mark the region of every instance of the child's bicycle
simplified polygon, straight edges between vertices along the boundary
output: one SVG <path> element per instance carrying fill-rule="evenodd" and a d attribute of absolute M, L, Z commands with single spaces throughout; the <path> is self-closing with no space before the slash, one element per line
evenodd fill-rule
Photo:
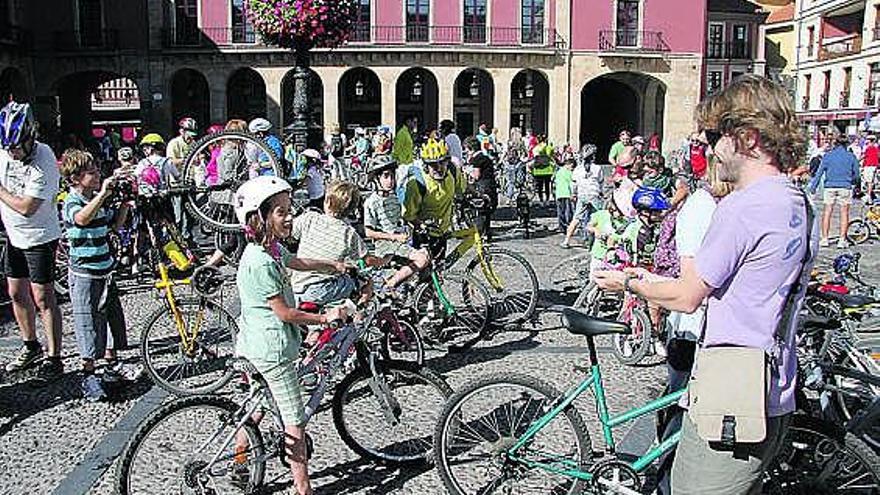
<path fill-rule="evenodd" d="M 223 306 L 221 289 L 224 279 L 216 269 L 195 268 L 199 262 L 178 232 L 174 223 L 167 215 L 168 197 L 189 194 L 188 190 L 168 189 L 155 194 L 140 194 L 136 199 L 143 227 L 149 240 L 147 253 L 140 253 L 149 266 L 155 267 L 156 280 L 153 284 L 164 304 L 149 316 L 141 335 L 141 352 L 146 370 L 154 382 L 165 390 L 178 395 L 210 393 L 222 388 L 234 375 L 227 363 L 233 355 L 234 339 L 238 330 L 234 316 Z M 193 289 L 188 296 L 181 299 L 174 289 L 187 286 Z"/>
<path fill-rule="evenodd" d="M 847 229 L 846 237 L 848 241 L 855 245 L 862 244 L 872 238 L 880 237 L 880 205 L 871 205 L 866 207 L 864 217 L 850 220 Z"/>
<path fill-rule="evenodd" d="M 244 400 L 237 402 L 225 397 L 206 395 L 181 398 L 164 405 L 151 414 L 136 430 L 122 455 L 117 472 L 117 488 L 120 494 L 192 493 L 207 494 L 254 493 L 264 485 L 267 461 L 275 458 L 286 466 L 284 429 L 279 412 L 261 375 L 245 360 L 236 360 L 232 368 L 248 376 L 249 390 Z M 302 356 L 297 367 L 300 380 L 309 382 L 305 410 L 307 420 L 314 416 L 333 380 L 342 368 L 349 371 L 335 386 L 332 404 L 333 420 L 340 437 L 356 453 L 369 460 L 393 464 L 418 464 L 426 461 L 432 448 L 432 433 L 440 409 L 452 391 L 441 376 L 424 367 L 402 362 L 385 360 L 378 351 L 369 347 L 363 339 L 380 307 L 369 302 L 361 321 L 340 326 L 336 324 L 324 328 L 318 343 Z M 236 449 L 235 439 L 245 436 L 246 449 Z M 265 416 L 258 426 L 253 419 L 255 414 Z M 307 438 L 310 456 L 312 441 Z"/>

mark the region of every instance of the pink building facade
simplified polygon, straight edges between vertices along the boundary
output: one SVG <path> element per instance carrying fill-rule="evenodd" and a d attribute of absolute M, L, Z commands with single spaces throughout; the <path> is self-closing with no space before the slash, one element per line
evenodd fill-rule
<path fill-rule="evenodd" d="M 398 125 L 409 115 L 416 115 L 427 129 L 444 119 L 454 119 L 461 134 L 470 134 L 482 122 L 497 128 L 504 137 L 513 126 L 536 131 L 558 144 L 598 143 L 602 155 L 623 127 L 644 135 L 658 134 L 667 145 L 676 143 L 692 129 L 692 111 L 700 96 L 706 35 L 706 0 L 358 0 L 360 10 L 351 42 L 335 50 L 316 50 L 312 57 L 313 120 L 322 124 L 338 123 L 350 131 L 357 126 Z M 118 16 L 108 0 L 89 0 L 88 19 L 75 12 L 85 0 L 57 1 L 52 29 L 72 33 L 64 54 L 44 52 L 54 63 L 18 62 L 29 89 L 44 102 L 61 95 L 66 108 L 84 108 L 83 95 L 91 87 L 126 75 L 138 86 L 142 121 L 148 127 L 167 129 L 180 115 L 193 115 L 206 124 L 263 115 L 281 127 L 291 123 L 291 54 L 263 45 L 243 14 L 244 0 L 142 0 L 130 2 L 145 16 Z M 33 31 L 36 44 L 50 44 L 57 34 L 41 31 L 39 9 L 26 2 L 20 24 Z M 98 31 L 102 36 L 86 43 L 77 32 Z M 77 81 L 76 88 L 67 89 L 58 81 Z"/>

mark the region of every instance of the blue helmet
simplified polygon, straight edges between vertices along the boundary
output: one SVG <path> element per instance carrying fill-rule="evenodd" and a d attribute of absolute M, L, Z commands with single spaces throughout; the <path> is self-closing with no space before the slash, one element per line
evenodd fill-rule
<path fill-rule="evenodd" d="M 5 150 L 20 146 L 25 141 L 34 136 L 36 131 L 35 119 L 30 105 L 26 103 L 22 103 L 10 102 L 0 110 L 0 146 Z"/>
<path fill-rule="evenodd" d="M 669 209 L 671 206 L 669 201 L 660 189 L 651 187 L 640 186 L 635 192 L 632 199 L 632 205 L 636 210 L 643 211 L 660 211 Z"/>
<path fill-rule="evenodd" d="M 845 253 L 838 256 L 834 259 L 833 264 L 833 269 L 836 274 L 845 274 L 849 272 L 854 266 L 856 259 L 854 255 L 849 253 Z"/>

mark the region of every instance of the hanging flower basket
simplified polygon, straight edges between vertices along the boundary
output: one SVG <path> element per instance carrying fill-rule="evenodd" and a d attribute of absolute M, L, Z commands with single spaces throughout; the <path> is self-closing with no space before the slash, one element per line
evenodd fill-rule
<path fill-rule="evenodd" d="M 347 41 L 351 34 L 357 7 L 356 0 L 247 0 L 247 14 L 256 31 L 260 34 L 266 44 L 297 50 L 308 50 L 315 47 L 324 48 L 331 48 L 339 46 Z"/>

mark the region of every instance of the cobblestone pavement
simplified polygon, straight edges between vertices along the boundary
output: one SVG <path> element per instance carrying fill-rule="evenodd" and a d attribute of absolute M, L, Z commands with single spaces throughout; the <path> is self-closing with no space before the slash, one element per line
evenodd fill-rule
<path fill-rule="evenodd" d="M 168 398 L 145 378 L 127 389 L 114 391 L 111 401 L 91 405 L 80 397 L 75 343 L 69 305 L 64 304 L 64 352 L 66 371 L 63 379 L 45 388 L 34 387 L 29 374 L 0 377 L 0 492 L 12 494 L 45 494 L 112 493 L 116 466 L 114 460 L 139 420 Z M 539 376 L 561 389 L 578 378 L 572 366 L 585 363 L 586 350 L 582 339 L 557 328 L 558 316 L 546 311 L 535 325 L 500 334 L 463 355 L 432 356 L 429 365 L 443 374 L 454 389 L 476 376 L 491 372 L 518 372 Z M 316 442 L 316 451 L 310 467 L 318 494 L 436 494 L 444 492 L 435 471 L 423 469 L 401 470 L 391 469 L 362 461 L 344 445 L 333 427 L 329 412 L 321 412 L 308 427 Z M 608 398 L 613 414 L 655 397 L 661 392 L 664 367 L 656 358 L 646 366 L 635 368 L 619 366 L 610 355 L 602 354 Z M 557 246 L 562 237 L 544 230 L 528 241 L 502 232 L 496 242 L 528 257 L 542 282 L 542 305 L 565 303 L 565 298 L 548 290 L 548 270 L 564 256 L 580 252 L 577 248 L 566 252 Z M 123 297 L 132 343 L 137 343 L 141 326 L 159 303 L 149 291 Z M 8 362 L 20 343 L 14 323 L 7 322 L 0 329 L 0 363 Z M 862 271 L 872 277 L 880 261 L 872 244 L 859 250 L 866 254 Z M 270 467 L 271 489 L 283 490 L 288 478 L 279 466 Z M 589 397 L 580 399 L 577 405 L 591 426 L 595 407 Z M 594 449 L 601 449 L 601 434 L 590 426 Z M 122 354 L 131 364 L 139 361 L 136 349 Z M 546 217 L 540 221 L 546 226 L 556 222 Z M 627 430 L 619 430 L 615 437 L 620 440 Z M 226 300 L 234 308 L 234 296 Z"/>

